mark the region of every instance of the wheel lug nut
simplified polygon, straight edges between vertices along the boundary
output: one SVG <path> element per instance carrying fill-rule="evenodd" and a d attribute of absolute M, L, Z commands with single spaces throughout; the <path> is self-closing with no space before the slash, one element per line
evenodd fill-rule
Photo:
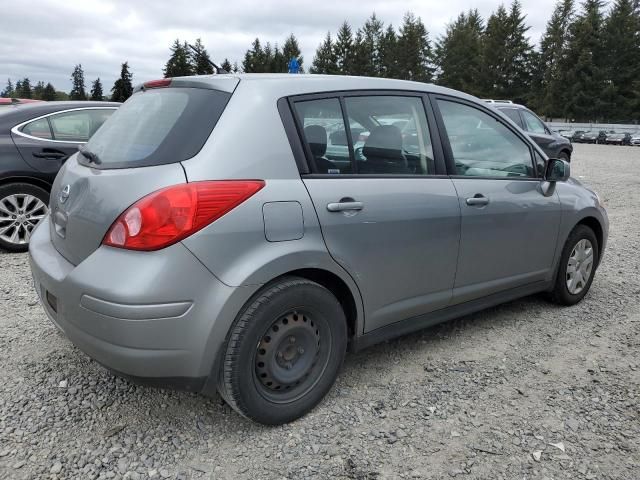
<path fill-rule="evenodd" d="M 298 348 L 298 352 L 300 355 L 304 354 L 304 349 L 301 347 Z"/>

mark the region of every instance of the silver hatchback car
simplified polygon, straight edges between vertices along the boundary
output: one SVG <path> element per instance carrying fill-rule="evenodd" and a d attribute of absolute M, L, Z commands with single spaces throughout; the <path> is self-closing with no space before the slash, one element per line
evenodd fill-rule
<path fill-rule="evenodd" d="M 473 96 L 431 85 L 385 79 L 295 75 L 222 75 L 159 80 L 145 83 L 62 168 L 51 191 L 50 213 L 31 236 L 30 259 L 35 284 L 47 315 L 75 345 L 102 364 L 121 375 L 222 397 L 241 414 L 264 424 L 280 424 L 302 416 L 320 402 L 335 381 L 347 349 L 354 350 L 522 296 L 545 291 L 560 304 L 573 305 L 586 295 L 604 251 L 608 232 L 608 219 L 597 195 L 570 177 L 568 163 L 549 158 L 510 120 Z"/>

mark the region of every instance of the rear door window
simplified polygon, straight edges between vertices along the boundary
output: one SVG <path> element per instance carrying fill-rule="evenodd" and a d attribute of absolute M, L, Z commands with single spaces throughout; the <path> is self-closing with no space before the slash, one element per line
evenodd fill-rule
<path fill-rule="evenodd" d="M 533 133 L 544 134 L 547 132 L 545 126 L 541 120 L 531 113 L 523 109 L 522 114 L 525 122 L 526 130 Z"/>
<path fill-rule="evenodd" d="M 64 141 L 76 143 L 87 142 L 89 139 L 115 110 L 113 109 L 87 109 L 60 113 L 49 117 L 55 141 Z"/>
<path fill-rule="evenodd" d="M 523 127 L 523 125 L 518 110 L 513 108 L 500 108 L 500 111 L 503 113 L 521 128 Z"/>
<path fill-rule="evenodd" d="M 52 139 L 52 135 L 49 123 L 46 117 L 44 117 L 33 121 L 23 126 L 20 130 L 23 133 L 30 136 L 48 140 Z"/>
<path fill-rule="evenodd" d="M 101 164 L 96 168 L 126 168 L 159 165 L 180 162 L 195 156 L 201 149 L 214 128 L 232 94 L 215 90 L 192 88 L 161 88 L 138 92 L 123 104 L 103 125 L 87 144 L 86 148 L 99 157 Z"/>

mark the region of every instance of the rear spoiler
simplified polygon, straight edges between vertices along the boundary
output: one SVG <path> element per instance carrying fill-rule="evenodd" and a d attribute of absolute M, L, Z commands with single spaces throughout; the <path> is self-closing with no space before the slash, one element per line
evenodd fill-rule
<path fill-rule="evenodd" d="M 150 89 L 167 87 L 174 88 L 195 88 L 208 89 L 232 93 L 240 82 L 239 78 L 233 75 L 205 75 L 201 76 L 177 77 L 158 80 L 154 80 L 137 85 L 134 89 L 133 93 Z"/>

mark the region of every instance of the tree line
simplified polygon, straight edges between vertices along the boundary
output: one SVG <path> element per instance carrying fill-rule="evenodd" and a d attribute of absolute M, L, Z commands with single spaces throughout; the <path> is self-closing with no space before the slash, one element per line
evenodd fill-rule
<path fill-rule="evenodd" d="M 308 72 L 313 73 L 395 78 L 423 82 L 432 82 L 483 98 L 506 99 L 525 104 L 547 118 L 563 118 L 578 121 L 607 121 L 620 122 L 637 121 L 640 116 L 640 0 L 616 0 L 607 11 L 603 0 L 586 0 L 578 5 L 572 0 L 558 0 L 538 45 L 534 45 L 528 36 L 529 29 L 519 0 L 513 0 L 508 7 L 500 5 L 485 21 L 476 9 L 461 13 L 447 26 L 444 34 L 433 40 L 421 19 L 410 12 L 406 13 L 399 28 L 386 24 L 374 13 L 356 30 L 345 20 L 334 35 L 329 31 L 318 46 Z M 287 72 L 290 59 L 296 58 L 301 72 L 306 71 L 297 38 L 291 33 L 281 44 L 255 39 L 239 63 L 225 58 L 219 67 L 228 72 L 262 73 L 267 72 Z M 215 72 L 209 53 L 199 38 L 192 46 L 177 38 L 170 47 L 170 55 L 162 71 L 165 77 L 211 74 Z M 33 86 L 26 77 L 12 85 L 10 80 L 1 95 L 44 99 L 60 99 L 62 92 L 56 92 L 52 85 L 39 82 Z M 106 98 L 99 77 L 92 83 L 90 93 L 86 92 L 82 67 L 77 64 L 72 74 L 72 88 L 68 98 L 78 100 Z M 132 93 L 132 75 L 126 61 L 110 92 L 112 101 L 125 101 Z"/>

